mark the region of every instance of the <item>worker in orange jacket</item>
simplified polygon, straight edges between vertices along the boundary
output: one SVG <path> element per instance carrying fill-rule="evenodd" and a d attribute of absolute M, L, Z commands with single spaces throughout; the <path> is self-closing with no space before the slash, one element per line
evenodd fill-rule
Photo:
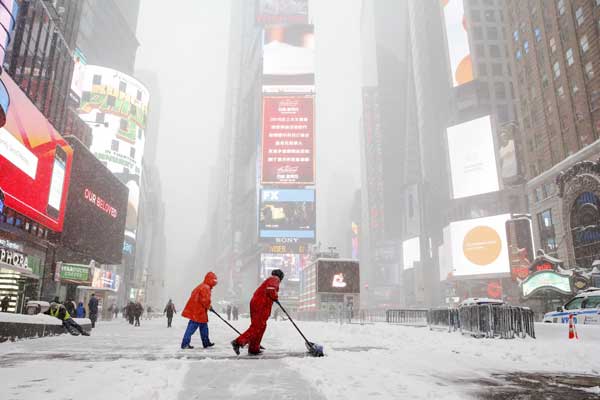
<path fill-rule="evenodd" d="M 193 290 L 189 299 L 181 315 L 189 320 L 189 322 L 182 341 L 181 349 L 194 349 L 190 344 L 192 336 L 199 328 L 203 346 L 205 348 L 214 346 L 214 343 L 210 342 L 209 338 L 208 319 L 208 311 L 211 310 L 211 293 L 212 289 L 218 282 L 216 274 L 212 272 L 208 272 L 205 277 L 203 283 L 199 285 Z"/>

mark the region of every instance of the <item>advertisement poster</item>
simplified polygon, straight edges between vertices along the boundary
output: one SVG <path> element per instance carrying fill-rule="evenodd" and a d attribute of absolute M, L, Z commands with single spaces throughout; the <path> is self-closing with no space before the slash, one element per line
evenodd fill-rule
<path fill-rule="evenodd" d="M 281 25 L 288 24 L 304 24 L 308 22 L 308 0 L 257 0 L 257 14 L 256 18 L 258 23 L 266 25 L 271 24 L 277 24 Z"/>
<path fill-rule="evenodd" d="M 263 49 L 263 86 L 277 85 L 282 86 L 290 86 L 301 85 L 314 86 L 314 62 L 315 58 L 314 37 L 314 27 L 310 25 L 294 25 L 292 26 L 276 26 L 265 29 Z"/>
<path fill-rule="evenodd" d="M 91 65 L 86 65 L 82 96 L 79 112 L 81 118 L 87 121 L 97 121 L 98 124 L 89 123 L 92 129 L 93 141 L 90 150 L 101 161 L 129 188 L 129 196 L 126 225 L 126 229 L 135 235 L 137 228 L 138 212 L 142 166 L 149 99 L 149 93 L 146 87 L 134 78 L 130 76 L 113 69 Z"/>
<path fill-rule="evenodd" d="M 314 131 L 314 96 L 264 96 L 263 101 L 262 161 L 262 184 L 295 185 L 311 185 L 315 183 Z"/>
<path fill-rule="evenodd" d="M 323 293 L 360 293 L 360 281 L 359 266 L 358 262 L 337 261 L 318 262 L 317 273 L 317 291 Z"/>
<path fill-rule="evenodd" d="M 276 269 L 280 269 L 284 272 L 286 281 L 298 282 L 300 279 L 300 271 L 308 264 L 310 259 L 308 255 L 292 254 L 267 254 L 263 253 L 261 256 L 261 269 L 260 273 L 261 279 L 265 279 L 270 276 L 272 271 Z"/>
<path fill-rule="evenodd" d="M 9 207 L 54 231 L 60 232 L 63 226 L 73 153 L 71 148 L 43 115 L 19 88 L 8 74 L 2 74 L 2 81 L 8 90 L 11 101 L 5 126 L 0 129 L 0 184 L 5 196 L 4 205 Z"/>
<path fill-rule="evenodd" d="M 316 224 L 315 189 L 262 189 L 260 196 L 259 233 L 260 238 L 270 242 L 277 238 L 298 238 L 300 242 L 307 243 L 314 243 Z"/>
<path fill-rule="evenodd" d="M 89 255 L 97 261 L 107 264 L 120 264 L 122 260 L 122 252 L 128 201 L 128 190 L 80 141 L 73 137 L 66 137 L 73 150 L 73 166 L 65 219 L 66 223 L 62 236 L 62 243 L 67 247 L 76 249 Z"/>
<path fill-rule="evenodd" d="M 94 268 L 93 278 L 92 283 L 92 288 L 101 289 L 106 289 L 114 291 L 118 291 L 120 282 L 120 278 L 119 275 L 111 271 L 107 271 L 100 268 Z"/>
<path fill-rule="evenodd" d="M 476 119 L 447 128 L 448 149 L 451 169 L 453 197 L 455 199 L 468 197 L 500 190 L 490 115 L 480 118 Z"/>
<path fill-rule="evenodd" d="M 473 71 L 467 31 L 467 22 L 464 10 L 463 0 L 442 0 L 447 40 L 453 83 L 454 87 L 467 83 L 473 80 Z"/>

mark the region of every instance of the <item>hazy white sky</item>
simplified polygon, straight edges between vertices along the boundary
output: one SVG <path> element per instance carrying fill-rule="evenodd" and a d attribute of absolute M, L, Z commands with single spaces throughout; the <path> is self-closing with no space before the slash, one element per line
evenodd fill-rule
<path fill-rule="evenodd" d="M 140 43 L 136 67 L 157 72 L 161 93 L 160 128 L 158 157 L 167 208 L 166 220 L 168 261 L 167 271 L 176 273 L 178 266 L 189 262 L 207 216 L 205 208 L 206 194 L 215 189 L 207 187 L 210 166 L 214 164 L 219 132 L 223 125 L 223 113 L 226 79 L 230 0 L 173 0 L 167 8 L 159 1 L 142 1 L 137 35 Z M 360 111 L 360 85 L 359 22 L 360 0 L 311 0 L 311 11 L 315 24 L 316 39 L 317 121 L 317 170 L 318 236 L 324 247 L 335 245 L 342 249 L 349 247 L 339 233 L 346 223 L 354 190 L 360 186 L 358 139 Z"/>

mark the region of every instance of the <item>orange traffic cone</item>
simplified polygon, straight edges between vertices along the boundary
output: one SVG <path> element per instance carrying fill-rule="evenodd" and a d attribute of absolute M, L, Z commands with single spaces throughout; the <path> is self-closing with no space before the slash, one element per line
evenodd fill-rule
<path fill-rule="evenodd" d="M 576 329 L 574 321 L 574 317 L 573 314 L 570 314 L 569 317 L 569 339 L 578 339 L 578 335 Z"/>

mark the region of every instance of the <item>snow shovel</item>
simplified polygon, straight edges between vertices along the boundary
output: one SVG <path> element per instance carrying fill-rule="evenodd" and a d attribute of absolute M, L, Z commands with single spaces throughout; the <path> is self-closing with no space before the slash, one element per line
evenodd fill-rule
<path fill-rule="evenodd" d="M 295 323 L 294 321 L 281 304 L 278 300 L 276 302 L 300 334 L 305 341 L 306 346 L 309 354 L 314 357 L 320 357 L 324 356 L 323 350 L 323 346 L 317 344 L 309 341 Z"/>
<path fill-rule="evenodd" d="M 240 335 L 242 334 L 233 326 L 219 314 L 211 307 L 210 310 L 212 312 L 220 319 L 236 332 L 239 336 Z M 260 349 L 264 350 L 266 349 L 262 346 L 260 346 Z"/>

